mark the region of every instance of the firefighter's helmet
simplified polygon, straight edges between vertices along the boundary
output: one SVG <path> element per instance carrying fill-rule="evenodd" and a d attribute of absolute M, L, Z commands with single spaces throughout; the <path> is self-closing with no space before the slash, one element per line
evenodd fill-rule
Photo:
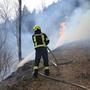
<path fill-rule="evenodd" d="M 35 25 L 33 28 L 34 31 L 39 30 L 41 30 L 41 27 L 39 25 Z"/>

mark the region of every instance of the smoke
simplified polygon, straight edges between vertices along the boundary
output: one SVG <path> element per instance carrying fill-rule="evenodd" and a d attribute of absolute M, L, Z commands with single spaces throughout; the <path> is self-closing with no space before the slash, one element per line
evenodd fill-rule
<path fill-rule="evenodd" d="M 90 5 L 90 1 L 87 3 L 87 2 L 84 1 L 86 0 L 82 0 L 81 3 L 81 7 L 77 8 L 72 15 L 72 16 L 67 19 L 65 28 L 64 32 L 65 30 L 64 34 L 63 43 L 67 43 L 78 40 L 85 40 L 90 39 L 89 34 L 90 36 L 90 6 L 87 4 L 89 3 Z"/>
<path fill-rule="evenodd" d="M 54 48 L 58 47 L 53 43 L 57 43 L 59 45 L 64 45 L 62 44 L 67 43 L 78 40 L 84 40 L 89 39 L 89 35 L 90 29 L 89 30 L 90 18 L 90 0 L 61 0 L 56 4 L 52 4 L 54 5 L 47 7 L 49 8 L 45 8 L 43 12 L 42 12 L 37 15 L 36 16 L 35 20 L 37 24 L 38 23 L 41 27 L 42 26 L 43 31 L 49 36 L 51 41 L 50 46 L 50 47 L 54 49 Z M 62 33 L 62 29 L 60 28 L 60 24 L 63 22 L 65 22 L 65 26 L 64 35 L 62 39 L 62 34 L 60 38 L 60 33 Z"/>
<path fill-rule="evenodd" d="M 44 8 L 43 12 L 40 13 L 36 15 L 35 20 L 36 24 L 38 24 L 42 27 L 42 31 L 46 33 L 49 37 L 51 42 L 50 43 L 50 48 L 52 49 L 56 48 L 56 43 L 59 37 L 60 29 L 59 30 L 60 24 L 60 23 L 66 20 L 66 18 L 70 16 L 77 7 L 77 2 L 73 0 L 61 0 L 57 3 L 55 3 L 48 7 L 49 8 Z"/>
<path fill-rule="evenodd" d="M 61 0 L 57 3 L 54 3 L 54 4 L 46 8 L 44 8 L 43 12 L 39 12 L 38 14 L 35 14 L 35 23 L 41 26 L 42 30 L 42 31 L 46 33 L 50 40 L 51 41 L 49 46 L 50 46 L 51 50 L 52 49 L 56 48 L 56 43 L 60 42 L 59 43 L 59 45 L 63 45 L 63 44 L 72 42 L 73 41 L 79 40 L 90 39 L 89 37 L 90 27 L 89 28 L 90 22 L 90 0 Z M 60 24 L 63 22 L 65 22 L 64 36 L 61 39 L 60 35 L 62 30 L 61 31 Z M 21 62 L 20 67 L 22 64 Z M 57 41 L 58 40 L 60 41 Z M 27 62 L 27 59 L 26 60 Z"/>
<path fill-rule="evenodd" d="M 30 13 L 27 9 L 28 8 L 24 7 L 24 13 L 23 17 L 25 21 L 22 22 L 25 22 L 23 26 L 27 28 L 26 29 L 30 30 L 31 35 L 32 33 L 32 29 L 28 29 L 28 26 L 33 27 L 35 23 L 41 26 L 42 30 L 42 32 L 45 32 L 49 38 L 50 40 L 49 48 L 50 47 L 52 49 L 56 48 L 56 43 L 60 43 L 58 44 L 61 45 L 64 43 L 67 43 L 72 41 L 81 39 L 81 38 L 83 39 L 84 38 L 84 40 L 87 34 L 84 34 L 87 32 L 85 32 L 82 27 L 82 29 L 78 30 L 82 25 L 82 21 L 81 20 L 85 21 L 85 23 L 89 23 L 86 21 L 84 20 L 86 20 L 85 15 L 88 19 L 89 15 L 89 11 L 88 13 L 89 9 L 89 1 L 81 0 L 61 0 L 57 3 L 54 3 L 46 8 L 43 9 L 43 12 L 39 12 L 38 14 L 34 12 L 32 12 L 31 16 Z M 65 28 L 64 35 L 61 39 L 60 37 L 61 33 L 62 30 L 60 28 L 60 24 L 63 22 L 65 22 Z M 25 46 L 28 45 L 28 48 L 30 44 L 30 48 L 33 48 L 33 44 L 27 43 Z M 26 55 L 27 54 L 27 50 L 23 49 L 23 53 L 25 53 L 22 55 Z M 34 23 L 31 26 L 29 25 L 32 21 Z M 32 42 L 28 40 L 31 37 L 27 38 L 28 41 L 32 43 Z M 23 40 L 27 42 L 25 39 L 26 39 L 26 38 Z M 25 37 L 25 36 L 24 34 L 23 37 Z M 28 21 L 32 20 L 31 21 L 31 22 Z M 86 14 L 87 11 L 87 15 Z M 88 17 L 86 16 L 88 15 Z M 81 37 L 82 35 L 83 37 Z M 30 40 L 32 40 L 31 38 Z M 24 44 L 22 45 L 24 46 Z M 82 31 L 83 30 L 83 33 Z"/>

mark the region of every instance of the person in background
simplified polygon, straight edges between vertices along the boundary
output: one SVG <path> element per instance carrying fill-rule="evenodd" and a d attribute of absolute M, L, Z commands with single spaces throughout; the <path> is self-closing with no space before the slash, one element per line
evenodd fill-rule
<path fill-rule="evenodd" d="M 35 58 L 33 72 L 33 77 L 36 78 L 38 77 L 38 73 L 39 65 L 41 57 L 43 58 L 44 70 L 44 74 L 48 76 L 49 76 L 50 72 L 49 71 L 49 63 L 48 56 L 47 45 L 49 44 L 49 40 L 46 34 L 41 32 L 41 27 L 39 25 L 35 25 L 33 28 L 34 32 L 34 36 L 33 34 L 32 39 L 34 44 L 35 52 Z"/>

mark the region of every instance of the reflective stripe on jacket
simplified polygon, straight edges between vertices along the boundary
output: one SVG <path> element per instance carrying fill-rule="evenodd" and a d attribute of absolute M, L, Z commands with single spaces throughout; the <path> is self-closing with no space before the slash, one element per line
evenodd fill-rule
<path fill-rule="evenodd" d="M 45 35 L 47 34 L 42 33 L 40 34 L 34 34 L 32 37 L 34 45 L 35 48 L 42 47 L 46 47 L 49 42 L 49 40 L 47 36 Z"/>

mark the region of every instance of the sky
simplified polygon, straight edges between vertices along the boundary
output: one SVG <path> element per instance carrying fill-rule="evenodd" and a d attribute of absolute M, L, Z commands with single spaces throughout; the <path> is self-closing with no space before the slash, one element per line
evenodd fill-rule
<path fill-rule="evenodd" d="M 59 1 L 57 0 L 36 0 L 38 1 L 34 0 L 22 0 L 22 10 L 25 4 L 25 7 L 26 5 L 28 9 L 31 13 L 33 10 L 36 10 L 37 13 L 43 10 L 44 7 L 48 7 L 50 5 L 54 3 L 57 3 Z M 15 10 L 17 10 L 17 8 L 16 8 L 18 4 L 18 0 L 0 0 L 0 7 L 2 7 L 6 5 L 9 5 L 8 11 L 7 9 L 8 16 L 11 18 L 9 19 L 14 19 L 16 15 L 15 14 Z M 8 9 L 6 7 L 3 8 L 5 8 Z M 9 4 L 6 4 L 7 3 Z M 12 9 L 12 7 L 13 7 L 13 8 Z"/>
<path fill-rule="evenodd" d="M 36 0 L 38 1 L 34 0 L 22 0 L 22 4 L 27 6 L 30 11 L 32 12 L 34 9 L 38 12 L 38 11 L 42 11 L 43 7 L 47 7 L 53 3 L 55 2 L 55 3 L 59 1 L 57 0 Z"/>

